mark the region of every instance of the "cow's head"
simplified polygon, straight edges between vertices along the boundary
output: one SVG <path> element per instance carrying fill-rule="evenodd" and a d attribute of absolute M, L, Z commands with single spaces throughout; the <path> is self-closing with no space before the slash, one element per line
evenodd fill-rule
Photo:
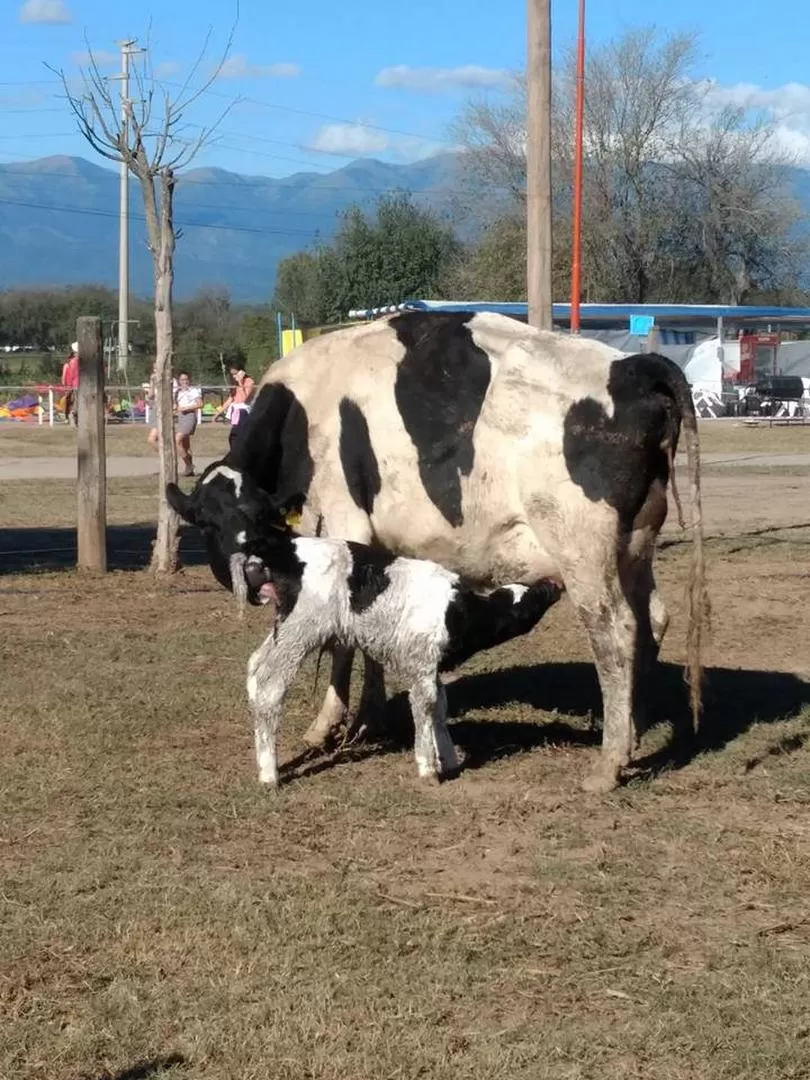
<path fill-rule="evenodd" d="M 249 558 L 255 550 L 261 549 L 264 563 L 268 557 L 268 546 L 275 540 L 289 544 L 293 527 L 300 515 L 304 500 L 304 495 L 297 495 L 280 500 L 268 494 L 247 474 L 222 462 L 216 462 L 206 469 L 190 495 L 185 494 L 175 483 L 166 485 L 167 500 L 180 517 L 199 528 L 204 536 L 211 568 L 218 581 L 242 602 L 246 600 L 253 604 L 266 603 L 261 589 L 267 578 L 257 559 Z"/>

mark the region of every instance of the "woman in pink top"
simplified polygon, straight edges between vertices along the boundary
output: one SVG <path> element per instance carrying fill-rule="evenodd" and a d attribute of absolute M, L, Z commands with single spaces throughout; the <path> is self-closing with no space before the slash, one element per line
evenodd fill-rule
<path fill-rule="evenodd" d="M 62 385 L 66 391 L 64 398 L 64 415 L 67 423 L 75 423 L 77 416 L 77 396 L 76 392 L 79 384 L 79 370 L 78 341 L 71 344 L 71 351 L 63 366 L 61 378 Z"/>
<path fill-rule="evenodd" d="M 255 381 L 242 369 L 234 366 L 230 368 L 230 374 L 235 384 L 230 393 L 228 400 L 221 405 L 216 411 L 215 416 L 224 412 L 230 422 L 229 443 L 231 447 L 238 432 L 240 423 L 250 410 L 250 404 L 256 389 Z"/>

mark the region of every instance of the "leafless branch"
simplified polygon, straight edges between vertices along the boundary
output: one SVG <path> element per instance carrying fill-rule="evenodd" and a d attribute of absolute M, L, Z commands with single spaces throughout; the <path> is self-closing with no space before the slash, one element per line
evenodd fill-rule
<path fill-rule="evenodd" d="M 180 90 L 173 108 L 176 112 L 181 114 L 202 95 L 209 90 L 219 76 L 231 52 L 234 38 L 239 19 L 239 0 L 235 0 L 235 15 L 219 60 L 214 67 L 209 77 L 198 87 L 191 89 L 191 84 L 197 71 L 201 66 L 206 54 L 211 34 L 211 29 L 207 33 L 205 42 Z"/>

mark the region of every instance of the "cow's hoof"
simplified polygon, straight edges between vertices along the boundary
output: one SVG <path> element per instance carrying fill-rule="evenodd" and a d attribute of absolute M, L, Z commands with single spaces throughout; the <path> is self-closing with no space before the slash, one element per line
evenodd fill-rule
<path fill-rule="evenodd" d="M 585 792 L 593 794 L 606 794 L 615 790 L 620 786 L 621 778 L 621 770 L 617 767 L 609 767 L 599 766 L 582 781 L 582 788 Z"/>
<path fill-rule="evenodd" d="M 326 732 L 310 729 L 303 734 L 302 741 L 308 749 L 317 750 L 323 749 L 331 736 L 331 732 L 327 731 Z"/>
<path fill-rule="evenodd" d="M 438 787 L 444 778 L 437 773 L 428 773 L 430 774 L 421 775 L 419 778 L 420 783 L 426 787 Z"/>

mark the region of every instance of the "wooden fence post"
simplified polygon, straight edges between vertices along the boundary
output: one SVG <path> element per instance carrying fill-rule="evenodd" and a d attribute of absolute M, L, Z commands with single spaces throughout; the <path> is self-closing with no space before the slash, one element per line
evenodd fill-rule
<path fill-rule="evenodd" d="M 77 335 L 79 358 L 77 465 L 78 471 L 77 565 L 80 569 L 105 572 L 107 568 L 106 533 L 106 482 L 104 361 L 101 322 L 99 317 L 80 317 L 77 321 Z"/>

